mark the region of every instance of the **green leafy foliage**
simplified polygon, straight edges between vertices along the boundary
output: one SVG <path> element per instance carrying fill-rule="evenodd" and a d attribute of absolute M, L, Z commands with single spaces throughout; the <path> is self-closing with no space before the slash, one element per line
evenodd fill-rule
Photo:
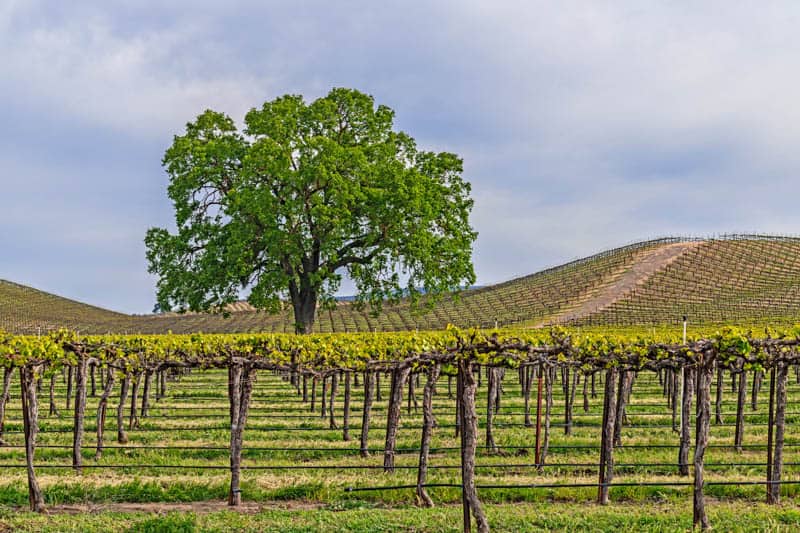
<path fill-rule="evenodd" d="M 408 134 L 393 130 L 394 111 L 373 101 L 372 97 L 354 90 L 338 88 L 308 104 L 300 96 L 286 95 L 247 112 L 241 132 L 229 116 L 208 110 L 187 126 L 184 134 L 177 136 L 162 160 L 171 181 L 167 192 L 174 204 L 177 230 L 174 234 L 160 227 L 149 230 L 145 239 L 150 272 L 158 275 L 158 301 L 161 309 L 218 310 L 238 299 L 241 290 L 249 290 L 249 302 L 258 308 L 278 312 L 286 299 L 291 302 L 299 332 L 311 332 L 318 303 L 331 304 L 345 272 L 358 288 L 358 302 L 379 308 L 385 300 L 397 300 L 407 291 L 413 300 L 423 291 L 432 297 L 475 282 L 470 250 L 477 235 L 468 223 L 472 204 L 469 183 L 462 179 L 462 160 L 454 154 L 422 151 Z"/>

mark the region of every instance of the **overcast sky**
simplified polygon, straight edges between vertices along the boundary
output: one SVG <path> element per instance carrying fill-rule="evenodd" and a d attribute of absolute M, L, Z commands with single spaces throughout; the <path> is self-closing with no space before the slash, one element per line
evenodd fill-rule
<path fill-rule="evenodd" d="M 302 94 L 310 101 L 336 86 L 358 88 L 396 111 L 397 126 L 415 137 L 422 148 L 455 152 L 465 159 L 465 178 L 473 183 L 473 224 L 480 233 L 473 257 L 480 285 L 504 280 L 610 247 L 656 236 L 748 231 L 800 234 L 800 31 L 800 2 L 477 2 L 298 2 L 42 2 L 0 0 L 0 277 L 120 311 L 146 313 L 153 308 L 155 280 L 147 274 L 143 236 L 150 226 L 169 226 L 174 218 L 160 161 L 173 136 L 206 107 L 225 112 L 239 121 L 248 109 L 285 93 Z"/>

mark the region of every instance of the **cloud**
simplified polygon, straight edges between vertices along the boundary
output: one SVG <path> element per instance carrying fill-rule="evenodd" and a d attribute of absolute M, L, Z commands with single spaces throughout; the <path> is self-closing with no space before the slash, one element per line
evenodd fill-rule
<path fill-rule="evenodd" d="M 205 107 L 221 110 L 240 120 L 247 109 L 283 93 L 300 93 L 311 99 L 338 85 L 360 88 L 396 110 L 398 126 L 412 134 L 423 148 L 453 151 L 465 158 L 465 177 L 474 183 L 474 223 L 480 234 L 474 256 L 480 284 L 505 279 L 634 240 L 675 233 L 700 234 L 745 230 L 792 233 L 800 224 L 793 200 L 799 192 L 800 107 L 794 105 L 800 76 L 794 67 L 800 48 L 800 6 L 792 2 L 708 2 L 701 4 L 618 2 L 472 2 L 231 2 L 83 2 L 77 5 L 10 1 L 0 4 L 1 97 L 0 180 L 8 206 L 0 218 L 0 247 L 16 251 L 0 270 L 0 275 L 118 309 L 143 312 L 151 308 L 154 281 L 146 274 L 142 238 L 147 227 L 170 225 L 172 214 L 159 161 L 174 134 Z M 38 263 L 36 252 L 55 250 L 45 266 Z"/>

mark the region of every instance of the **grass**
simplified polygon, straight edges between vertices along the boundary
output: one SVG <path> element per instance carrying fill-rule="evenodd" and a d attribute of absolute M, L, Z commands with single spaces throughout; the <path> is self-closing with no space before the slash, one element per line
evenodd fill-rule
<path fill-rule="evenodd" d="M 362 508 L 340 510 L 270 509 L 248 514 L 225 511 L 198 513 L 105 512 L 43 516 L 26 513 L 0 511 L 0 530 L 56 532 L 85 531 L 134 532 L 257 531 L 306 532 L 310 531 L 389 532 L 403 531 L 450 532 L 460 530 L 461 510 L 456 505 L 429 509 L 406 507 L 376 509 Z M 516 505 L 507 504 L 488 506 L 487 513 L 494 531 L 522 532 L 529 531 L 600 531 L 674 532 L 691 530 L 691 509 L 677 503 L 651 503 L 648 507 L 627 503 L 616 503 L 606 507 L 600 507 L 588 502 L 578 503 L 547 503 Z M 800 526 L 800 510 L 793 506 L 769 507 L 765 505 L 739 502 L 713 502 L 709 507 L 709 516 L 716 530 L 733 532 L 770 531 L 796 531 Z"/>

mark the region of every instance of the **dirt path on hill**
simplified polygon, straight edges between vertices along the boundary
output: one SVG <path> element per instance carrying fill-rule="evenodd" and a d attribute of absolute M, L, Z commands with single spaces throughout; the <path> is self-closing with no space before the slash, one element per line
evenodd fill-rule
<path fill-rule="evenodd" d="M 637 287 L 643 285 L 651 276 L 676 260 L 683 254 L 704 244 L 702 241 L 666 244 L 653 249 L 640 251 L 638 256 L 634 261 L 632 267 L 625 272 L 616 280 L 582 303 L 578 307 L 556 315 L 534 327 L 539 327 L 559 323 L 565 323 L 582 318 L 599 311 L 623 298 Z"/>

